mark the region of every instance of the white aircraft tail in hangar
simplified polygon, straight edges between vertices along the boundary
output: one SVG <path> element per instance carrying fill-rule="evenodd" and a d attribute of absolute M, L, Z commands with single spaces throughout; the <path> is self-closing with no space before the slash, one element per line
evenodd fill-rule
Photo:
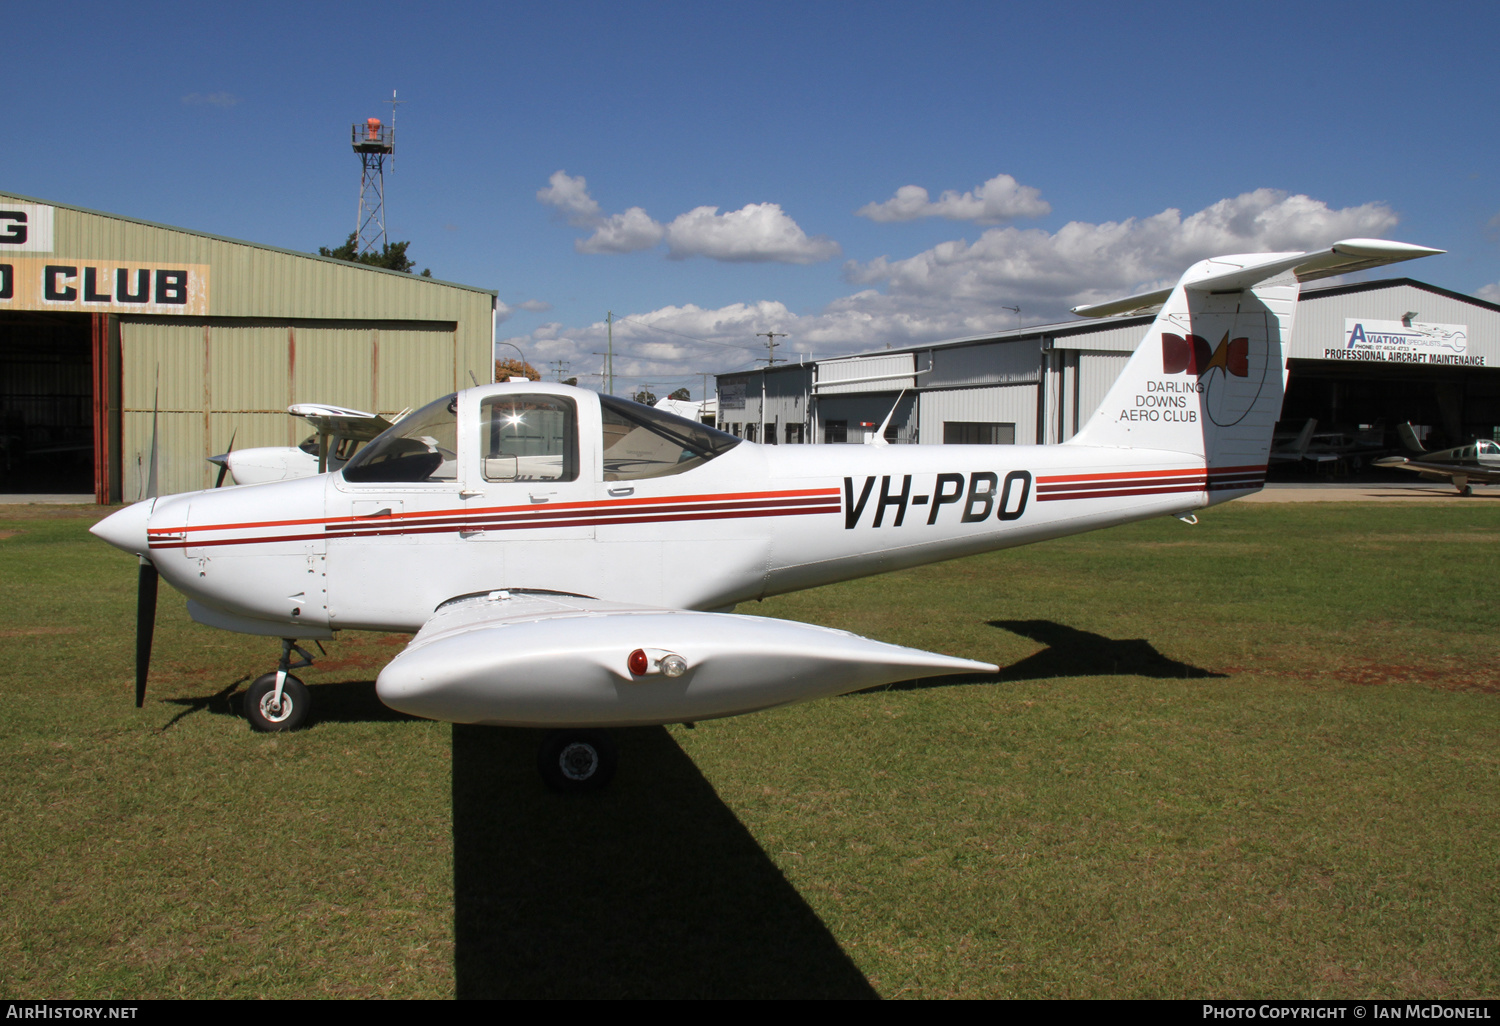
<path fill-rule="evenodd" d="M 739 714 L 919 676 L 996 670 L 990 664 L 894 646 L 826 628 L 731 613 L 737 602 L 1160 516 L 1180 516 L 1260 489 L 1286 382 L 1286 354 L 1300 282 L 1440 252 L 1397 243 L 1355 239 L 1318 252 L 1220 257 L 1194 264 L 1175 287 L 1077 311 L 1096 316 L 1160 309 L 1113 388 L 1076 437 L 1062 445 L 761 446 L 634 402 L 558 384 L 504 383 L 458 391 L 414 412 L 372 441 L 339 470 L 309 478 L 147 499 L 96 524 L 95 534 L 141 559 L 136 703 L 143 701 L 158 574 L 187 596 L 190 614 L 202 624 L 282 639 L 282 662 L 248 689 L 243 704 L 253 726 L 288 730 L 306 718 L 310 694 L 290 672 L 308 658 L 297 641 L 323 639 L 342 629 L 416 632 L 410 644 L 378 675 L 377 694 L 395 710 L 452 722 L 555 728 L 540 756 L 544 775 L 556 788 L 602 787 L 614 770 L 613 748 L 603 727 L 688 721 Z"/>

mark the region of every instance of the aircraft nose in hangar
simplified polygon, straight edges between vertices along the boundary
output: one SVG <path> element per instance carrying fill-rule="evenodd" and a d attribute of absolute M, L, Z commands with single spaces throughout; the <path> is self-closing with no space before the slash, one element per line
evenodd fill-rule
<path fill-rule="evenodd" d="M 148 553 L 147 526 L 154 501 L 147 499 L 122 509 L 89 528 L 91 533 L 118 548 L 142 557 Z"/>

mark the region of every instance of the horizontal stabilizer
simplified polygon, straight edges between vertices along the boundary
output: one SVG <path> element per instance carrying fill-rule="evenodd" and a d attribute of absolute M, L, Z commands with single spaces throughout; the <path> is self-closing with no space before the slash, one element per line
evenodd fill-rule
<path fill-rule="evenodd" d="M 1301 283 L 1425 256 L 1440 254 L 1443 250 L 1384 240 L 1352 239 L 1339 242 L 1325 250 L 1309 252 L 1217 257 L 1200 265 L 1201 273 L 1183 278 L 1183 287 L 1196 291 L 1217 293 L 1241 291 L 1289 272 Z M 1085 317 L 1102 317 L 1153 312 L 1165 303 L 1173 288 L 1165 288 L 1103 303 L 1073 308 L 1073 313 Z"/>
<path fill-rule="evenodd" d="M 444 603 L 404 651 L 380 673 L 376 688 L 383 703 L 402 712 L 452 722 L 520 726 L 619 726 L 670 723 L 727 716 L 928 675 L 995 672 L 996 666 L 887 644 L 841 631 L 791 621 L 741 615 L 639 607 L 556 593 L 496 591 Z"/>
<path fill-rule="evenodd" d="M 387 430 L 393 423 L 380 415 L 325 404 L 299 403 L 288 407 L 289 413 L 307 420 L 322 434 L 357 440 L 370 440 Z"/>

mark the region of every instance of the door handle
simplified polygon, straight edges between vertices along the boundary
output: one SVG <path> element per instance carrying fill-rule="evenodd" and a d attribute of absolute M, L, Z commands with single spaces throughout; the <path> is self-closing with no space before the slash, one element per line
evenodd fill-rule
<path fill-rule="evenodd" d="M 608 494 L 613 497 L 620 497 L 632 495 L 634 491 L 633 485 L 608 489 Z"/>

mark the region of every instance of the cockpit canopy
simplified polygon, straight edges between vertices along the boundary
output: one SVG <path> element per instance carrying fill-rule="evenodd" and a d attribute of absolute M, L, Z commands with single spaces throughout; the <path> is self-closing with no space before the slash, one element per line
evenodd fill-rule
<path fill-rule="evenodd" d="M 457 418 L 458 398 L 456 392 L 432 402 L 404 418 L 363 448 L 343 469 L 344 479 L 353 482 L 398 482 L 453 481 L 457 475 Z"/>
<path fill-rule="evenodd" d="M 603 476 L 605 481 L 635 480 L 683 473 L 703 464 L 738 444 L 741 439 L 711 427 L 632 401 L 601 394 L 600 399 L 603 427 Z"/>
<path fill-rule="evenodd" d="M 565 395 L 516 391 L 486 396 L 480 402 L 479 477 L 488 482 L 573 481 L 580 475 L 578 407 L 574 399 Z M 600 395 L 602 475 L 604 481 L 636 480 L 684 473 L 702 465 L 740 443 L 741 439 L 708 426 L 629 400 Z M 342 470 L 349 482 L 447 482 L 458 478 L 458 397 L 455 393 L 420 408 L 368 444 Z"/>

